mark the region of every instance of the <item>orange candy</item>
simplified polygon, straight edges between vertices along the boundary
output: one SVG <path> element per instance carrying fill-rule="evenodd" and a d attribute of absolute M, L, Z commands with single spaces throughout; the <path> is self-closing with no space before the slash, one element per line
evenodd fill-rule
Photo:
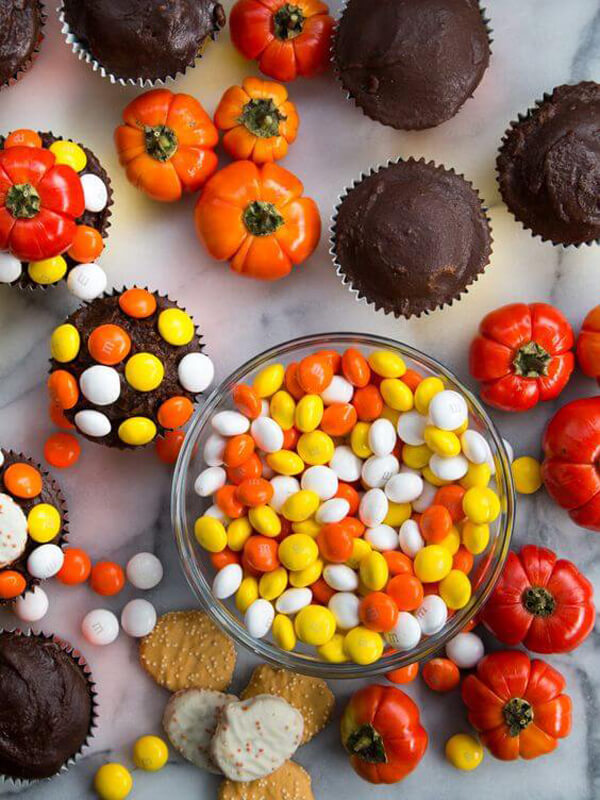
<path fill-rule="evenodd" d="M 383 554 L 388 566 L 389 574 L 393 576 L 404 574 L 413 574 L 413 561 L 406 555 L 399 551 L 384 551 Z"/>
<path fill-rule="evenodd" d="M 278 544 L 274 539 L 260 535 L 251 535 L 244 545 L 243 552 L 244 554 L 242 563 L 248 566 L 257 573 L 270 572 L 279 567 L 278 550 Z"/>
<path fill-rule="evenodd" d="M 74 465 L 80 457 L 81 449 L 77 438 L 71 434 L 65 433 L 57 433 L 52 435 L 46 440 L 44 448 L 44 457 L 49 464 L 57 468 L 68 468 Z"/>
<path fill-rule="evenodd" d="M 250 458 L 250 456 L 254 453 L 255 445 L 253 438 L 247 434 L 239 434 L 229 438 L 224 449 L 223 460 L 226 467 L 237 467 L 241 465 Z"/>
<path fill-rule="evenodd" d="M 291 450 L 295 449 L 300 435 L 297 429 L 292 426 L 287 430 L 283 432 L 284 439 L 282 449 Z"/>
<path fill-rule="evenodd" d="M 55 426 L 65 430 L 71 430 L 75 429 L 75 425 L 70 422 L 66 417 L 62 408 L 55 402 L 51 400 L 48 408 L 49 418 Z"/>
<path fill-rule="evenodd" d="M 338 523 L 344 530 L 348 532 L 352 538 L 360 538 L 364 534 L 365 526 L 360 520 L 354 517 L 347 517 Z"/>
<path fill-rule="evenodd" d="M 41 148 L 43 145 L 42 140 L 38 133 L 29 129 L 18 129 L 11 132 L 6 138 L 4 142 L 4 149 L 8 149 L 12 147 L 16 147 L 20 146 Z"/>
<path fill-rule="evenodd" d="M 360 388 L 366 387 L 369 382 L 371 375 L 371 371 L 368 363 L 364 356 L 355 348 L 348 348 L 344 353 L 342 359 L 342 371 L 345 378 L 355 387 Z"/>
<path fill-rule="evenodd" d="M 78 225 L 75 230 L 73 241 L 67 253 L 73 260 L 82 263 L 88 263 L 94 261 L 102 252 L 104 248 L 104 243 L 100 232 L 91 226 L 83 225 Z"/>
<path fill-rule="evenodd" d="M 401 376 L 400 380 L 404 383 L 414 392 L 423 379 L 419 373 L 412 369 L 408 368 L 405 373 Z"/>
<path fill-rule="evenodd" d="M 129 316 L 138 319 L 146 318 L 150 316 L 155 312 L 157 305 L 155 297 L 145 289 L 137 288 L 132 288 L 123 292 L 119 298 L 119 305 L 122 311 Z"/>
<path fill-rule="evenodd" d="M 62 410 L 73 408 L 76 404 L 79 398 L 79 390 L 77 382 L 74 376 L 65 370 L 58 369 L 51 373 L 46 384 L 51 398 Z"/>
<path fill-rule="evenodd" d="M 390 682 L 400 685 L 410 683 L 417 677 L 419 670 L 419 665 L 417 661 L 404 667 L 386 673 L 386 677 Z"/>
<path fill-rule="evenodd" d="M 400 611 L 412 611 L 419 607 L 423 600 L 424 595 L 423 586 L 420 580 L 415 575 L 405 572 L 396 575 L 389 580 L 386 588 L 386 592 L 393 600 L 395 604 Z"/>
<path fill-rule="evenodd" d="M 472 570 L 474 562 L 474 557 L 462 544 L 456 553 L 453 557 L 453 563 L 452 567 L 468 575 Z"/>
<path fill-rule="evenodd" d="M 433 504 L 423 512 L 419 521 L 419 527 L 424 538 L 428 544 L 437 544 L 444 540 L 451 530 L 453 525 L 451 514 L 445 506 Z"/>
<path fill-rule="evenodd" d="M 238 563 L 239 565 L 241 559 L 239 554 L 226 547 L 223 551 L 210 554 L 211 563 L 215 570 L 220 570 L 230 564 Z"/>
<path fill-rule="evenodd" d="M 339 482 L 337 491 L 335 497 L 338 498 L 346 499 L 350 506 L 349 513 L 350 516 L 354 516 L 358 510 L 360 502 L 360 496 L 355 488 L 348 484 L 343 482 Z"/>
<path fill-rule="evenodd" d="M 297 378 L 299 385 L 304 392 L 311 394 L 319 394 L 330 385 L 333 375 L 333 368 L 330 359 L 318 353 L 306 357 L 299 363 L 297 371 Z"/>
<path fill-rule="evenodd" d="M 232 395 L 233 401 L 238 411 L 250 419 L 254 420 L 260 416 L 262 409 L 261 399 L 253 387 L 243 384 L 239 384 L 234 387 Z"/>
<path fill-rule="evenodd" d="M 362 388 L 357 389 L 352 400 L 352 403 L 356 409 L 359 420 L 368 422 L 377 419 L 381 414 L 383 410 L 383 399 L 377 387 L 372 384 L 370 384 Z"/>
<path fill-rule="evenodd" d="M 331 349 L 325 349 L 318 352 L 319 357 L 328 361 L 332 369 L 334 374 L 340 372 L 342 358 L 340 354 L 335 350 Z"/>
<path fill-rule="evenodd" d="M 434 497 L 433 503 L 437 505 L 441 505 L 447 508 L 450 513 L 453 523 L 460 522 L 465 516 L 462 504 L 463 498 L 466 491 L 463 487 L 456 484 L 440 487 Z"/>
<path fill-rule="evenodd" d="M 434 658 L 425 664 L 422 671 L 422 676 L 428 687 L 434 691 L 441 692 L 447 692 L 457 687 L 460 683 L 460 672 L 458 667 L 453 662 L 446 658 Z"/>
<path fill-rule="evenodd" d="M 42 492 L 42 477 L 39 471 L 31 465 L 20 462 L 11 465 L 6 469 L 3 479 L 6 487 L 13 496 L 25 499 L 31 499 L 36 497 Z"/>
<path fill-rule="evenodd" d="M 129 354 L 131 347 L 131 340 L 128 334 L 122 327 L 112 324 L 105 324 L 99 326 L 92 331 L 88 339 L 87 346 L 90 354 L 94 360 L 101 364 L 110 366 L 118 364 Z"/>
<path fill-rule="evenodd" d="M 166 464 L 171 465 L 176 462 L 185 438 L 185 431 L 179 430 L 169 430 L 163 436 L 159 436 L 155 441 L 155 450 L 159 459 Z"/>
<path fill-rule="evenodd" d="M 305 393 L 302 387 L 298 381 L 298 363 L 292 362 L 286 367 L 284 378 L 284 384 L 287 391 L 296 400 L 301 399 Z"/>
<path fill-rule="evenodd" d="M 388 594 L 378 591 L 371 592 L 361 600 L 359 608 L 359 617 L 364 626 L 372 630 L 380 633 L 384 633 L 393 629 L 397 621 L 399 610 L 394 601 Z"/>
<path fill-rule="evenodd" d="M 326 560 L 333 563 L 342 563 L 348 560 L 352 554 L 353 546 L 353 537 L 349 530 L 341 523 L 332 523 L 323 525 L 317 537 L 317 541 L 321 556 Z"/>
<path fill-rule="evenodd" d="M 103 596 L 113 596 L 121 591 L 125 583 L 125 577 L 123 569 L 117 563 L 106 561 L 102 561 L 94 565 L 91 571 L 91 588 L 97 593 Z"/>
<path fill-rule="evenodd" d="M 83 549 L 71 547 L 64 550 L 64 561 L 62 566 L 56 577 L 60 582 L 66 585 L 76 585 L 85 582 L 88 578 L 92 569 L 91 561 L 87 553 Z"/>
<path fill-rule="evenodd" d="M 225 485 L 218 490 L 215 494 L 215 500 L 216 504 L 225 515 L 232 519 L 238 518 L 244 515 L 244 506 L 237 498 L 237 486 L 229 485 Z"/>
<path fill-rule="evenodd" d="M 234 467 L 228 467 L 226 468 L 228 482 L 237 486 L 247 479 L 253 479 L 260 478 L 262 474 L 262 462 L 256 453 L 252 453 L 250 457 L 244 462 L 238 466 Z"/>
<path fill-rule="evenodd" d="M 317 581 L 310 585 L 310 588 L 313 594 L 313 601 L 321 605 L 327 605 L 332 596 L 337 592 L 329 586 L 322 577 L 317 580 Z"/>
<path fill-rule="evenodd" d="M 173 396 L 162 403 L 158 410 L 157 417 L 159 424 L 166 429 L 173 429 L 181 427 L 187 423 L 193 412 L 193 404 L 188 398 L 181 396 Z"/>
<path fill-rule="evenodd" d="M 26 587 L 26 581 L 22 574 L 13 570 L 5 570 L 0 572 L 0 599 L 12 599 L 17 597 L 25 591 Z"/>
<path fill-rule="evenodd" d="M 252 479 L 247 479 L 237 486 L 235 493 L 236 499 L 245 506 L 250 507 L 256 507 L 266 505 L 271 499 L 273 495 L 273 488 L 269 481 L 262 478 L 256 478 Z"/>
<path fill-rule="evenodd" d="M 357 412 L 355 407 L 349 403 L 333 403 L 325 409 L 320 426 L 323 431 L 331 436 L 344 436 L 349 433 L 353 429 L 357 422 Z"/>

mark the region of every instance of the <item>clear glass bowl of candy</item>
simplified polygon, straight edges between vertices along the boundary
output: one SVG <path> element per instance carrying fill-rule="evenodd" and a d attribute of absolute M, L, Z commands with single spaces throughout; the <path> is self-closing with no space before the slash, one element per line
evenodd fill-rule
<path fill-rule="evenodd" d="M 265 351 L 236 370 L 217 387 L 194 415 L 176 466 L 172 490 L 172 520 L 184 573 L 200 603 L 218 626 L 261 659 L 308 674 L 334 679 L 376 676 L 431 657 L 473 622 L 499 577 L 509 547 L 514 521 L 515 499 L 508 456 L 499 433 L 478 400 L 443 364 L 403 343 L 368 334 L 334 333 L 306 336 Z"/>

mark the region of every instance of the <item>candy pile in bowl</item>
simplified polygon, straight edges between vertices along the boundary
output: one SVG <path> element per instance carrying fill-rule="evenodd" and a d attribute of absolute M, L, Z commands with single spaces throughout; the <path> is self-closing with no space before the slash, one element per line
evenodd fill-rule
<path fill-rule="evenodd" d="M 392 650 L 407 653 L 417 648 L 422 638 L 440 633 L 452 615 L 474 604 L 473 572 L 475 558 L 487 552 L 484 564 L 489 567 L 491 528 L 494 541 L 500 536 L 504 481 L 494 477 L 501 464 L 488 443 L 489 431 L 478 414 L 469 414 L 469 402 L 450 380 L 415 361 L 413 370 L 395 350 L 373 349 L 366 355 L 354 346 L 343 350 L 314 350 L 293 364 L 269 363 L 254 374 L 252 382 L 235 384 L 227 410 L 217 410 L 210 420 L 211 431 L 201 445 L 203 468 L 195 478 L 194 490 L 206 506 L 194 522 L 195 539 L 211 560 L 213 597 L 232 605 L 252 638 L 270 637 L 282 651 L 301 650 L 330 663 L 372 664 Z"/>

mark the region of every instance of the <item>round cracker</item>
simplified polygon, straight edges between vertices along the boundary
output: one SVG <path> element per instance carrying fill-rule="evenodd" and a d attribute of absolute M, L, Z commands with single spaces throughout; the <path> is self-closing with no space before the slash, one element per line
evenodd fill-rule
<path fill-rule="evenodd" d="M 292 761 L 288 761 L 276 771 L 267 777 L 247 783 L 239 783 L 226 779 L 219 785 L 217 800 L 315 800 L 311 787 L 311 777 L 300 765 Z"/>

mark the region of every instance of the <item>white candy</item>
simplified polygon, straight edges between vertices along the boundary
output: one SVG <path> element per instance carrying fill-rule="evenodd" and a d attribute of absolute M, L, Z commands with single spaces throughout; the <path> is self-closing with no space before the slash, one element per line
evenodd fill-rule
<path fill-rule="evenodd" d="M 400 473 L 390 478 L 385 485 L 385 493 L 388 499 L 396 503 L 410 503 L 417 499 L 421 494 L 423 490 L 423 480 L 419 475 L 411 473 Z"/>
<path fill-rule="evenodd" d="M 223 462 L 223 458 L 226 442 L 223 437 L 216 433 L 213 433 L 208 436 L 205 442 L 203 452 L 203 458 L 206 464 L 211 467 L 220 466 Z"/>
<path fill-rule="evenodd" d="M 284 436 L 283 431 L 277 422 L 270 417 L 262 416 L 253 421 L 250 430 L 251 435 L 254 440 L 257 447 L 264 452 L 269 453 L 273 453 L 282 449 L 284 441 Z"/>
<path fill-rule="evenodd" d="M 101 365 L 95 365 L 84 370 L 79 378 L 79 382 L 82 393 L 89 401 L 95 405 L 103 406 L 113 404 L 119 397 L 121 392 L 120 377 L 116 369 L 112 367 Z"/>
<path fill-rule="evenodd" d="M 229 437 L 242 434 L 247 432 L 250 426 L 248 418 L 236 411 L 231 411 L 227 410 L 218 413 L 213 416 L 211 420 L 211 424 L 214 430 L 223 437 Z"/>
<path fill-rule="evenodd" d="M 300 485 L 297 479 L 292 476 L 277 475 L 270 480 L 271 485 L 273 489 L 273 495 L 268 504 L 278 513 L 280 513 L 285 501 L 292 495 L 300 490 Z"/>
<path fill-rule="evenodd" d="M 355 594 L 351 592 L 338 592 L 329 599 L 328 608 L 334 616 L 338 628 L 344 630 L 348 630 L 360 625 L 359 611 L 360 603 L 360 598 Z"/>
<path fill-rule="evenodd" d="M 49 607 L 49 601 L 47 595 L 41 587 L 37 586 L 27 592 L 23 597 L 19 597 L 15 602 L 14 611 L 18 618 L 25 622 L 35 622 L 43 618 L 47 612 Z"/>
<path fill-rule="evenodd" d="M 432 635 L 440 631 L 446 623 L 448 615 L 447 607 L 443 599 L 438 595 L 433 594 L 425 597 L 420 605 L 414 613 L 414 615 L 418 622 L 424 635 Z"/>
<path fill-rule="evenodd" d="M 0 252 L 0 283 L 11 283 L 19 278 L 22 272 L 21 262 L 14 256 L 7 252 Z"/>
<path fill-rule="evenodd" d="M 85 210 L 94 213 L 100 213 L 106 206 L 108 202 L 108 191 L 105 183 L 97 175 L 90 173 L 83 173 L 80 177 L 84 195 Z"/>
<path fill-rule="evenodd" d="M 419 496 L 419 497 L 412 501 L 412 509 L 418 513 L 422 513 L 433 503 L 435 495 L 437 492 L 437 487 L 427 481 L 423 481 L 423 490 Z"/>
<path fill-rule="evenodd" d="M 209 357 L 202 353 L 194 352 L 185 355 L 178 365 L 178 377 L 181 384 L 186 390 L 194 394 L 202 393 L 210 386 L 213 381 L 215 372 L 213 363 Z"/>
<path fill-rule="evenodd" d="M 212 495 L 226 484 L 227 476 L 225 469 L 219 466 L 205 468 L 198 476 L 194 484 L 194 490 L 200 497 L 207 497 Z"/>
<path fill-rule="evenodd" d="M 127 603 L 124 607 L 121 613 L 121 625 L 124 631 L 131 637 L 138 638 L 148 635 L 154 629 L 157 619 L 156 611 L 153 605 L 148 601 L 144 599 L 136 598 Z"/>
<path fill-rule="evenodd" d="M 388 500 L 383 490 L 378 488 L 368 490 L 362 497 L 359 505 L 358 516 L 362 523 L 369 528 L 376 527 L 382 523 L 387 515 L 389 508 Z"/>
<path fill-rule="evenodd" d="M 361 475 L 362 463 L 361 459 L 353 453 L 350 447 L 342 445 L 335 448 L 334 454 L 329 464 L 329 466 L 340 480 L 351 483 L 359 479 Z"/>
<path fill-rule="evenodd" d="M 434 475 L 441 480 L 450 481 L 455 481 L 465 476 L 468 470 L 468 461 L 463 455 L 459 455 L 451 457 L 445 457 L 435 454 L 430 457 L 429 466 Z"/>
<path fill-rule="evenodd" d="M 290 588 L 283 592 L 276 601 L 276 612 L 288 615 L 295 614 L 303 608 L 309 605 L 312 601 L 312 591 L 308 588 Z"/>
<path fill-rule="evenodd" d="M 261 399 L 261 411 L 259 415 L 260 416 L 265 417 L 269 417 L 270 415 L 270 405 L 268 400 L 266 399 Z"/>
<path fill-rule="evenodd" d="M 412 650 L 419 642 L 421 638 L 421 629 L 419 624 L 414 616 L 408 612 L 401 611 L 398 616 L 397 622 L 394 628 L 384 635 L 385 640 L 397 650 L 402 651 Z"/>
<path fill-rule="evenodd" d="M 336 403 L 349 403 L 353 396 L 354 388 L 343 376 L 334 375 L 328 387 L 321 393 L 321 397 L 325 405 L 330 405 Z"/>
<path fill-rule="evenodd" d="M 216 519 L 222 522 L 226 527 L 231 520 L 229 518 L 221 508 L 215 504 L 213 504 L 204 511 L 204 516 L 208 516 Z"/>
<path fill-rule="evenodd" d="M 398 535 L 394 529 L 388 525 L 383 524 L 377 527 L 367 529 L 364 535 L 364 539 L 371 545 L 373 549 L 381 552 L 389 550 L 395 550 L 398 546 Z"/>
<path fill-rule="evenodd" d="M 463 453 L 468 460 L 475 464 L 482 464 L 487 462 L 491 457 L 491 453 L 489 445 L 483 435 L 473 429 L 468 429 L 462 433 L 460 440 Z"/>
<path fill-rule="evenodd" d="M 67 276 L 67 285 L 69 290 L 78 298 L 85 301 L 90 301 L 98 297 L 105 291 L 107 284 L 107 276 L 103 269 L 95 263 L 91 262 L 89 263 L 81 264 L 71 269 Z"/>
<path fill-rule="evenodd" d="M 109 434 L 111 430 L 111 422 L 105 414 L 91 409 L 86 409 L 77 412 L 74 417 L 74 422 L 76 426 L 80 431 L 88 436 L 96 438 L 105 436 Z"/>
<path fill-rule="evenodd" d="M 45 580 L 57 574 L 63 566 L 64 560 L 64 554 L 61 548 L 57 544 L 47 543 L 35 548 L 30 554 L 27 561 L 27 570 L 33 577 L 41 580 Z"/>
<path fill-rule="evenodd" d="M 94 645 L 104 646 L 113 642 L 117 637 L 119 633 L 119 623 L 116 616 L 110 611 L 105 609 L 96 609 L 87 613 L 82 622 L 82 632 L 87 641 Z"/>
<path fill-rule="evenodd" d="M 446 646 L 446 655 L 452 661 L 461 669 L 469 669 L 474 668 L 483 656 L 485 651 L 482 640 L 475 633 L 470 632 L 459 634 L 449 641 Z"/>
<path fill-rule="evenodd" d="M 128 562 L 126 566 L 126 575 L 129 582 L 135 587 L 142 590 L 148 590 L 153 588 L 159 584 L 163 576 L 163 567 L 161 561 L 153 553 L 147 552 L 140 552 L 133 556 Z"/>
<path fill-rule="evenodd" d="M 403 442 L 410 445 L 417 446 L 423 444 L 425 440 L 423 435 L 425 427 L 427 426 L 427 418 L 419 414 L 415 409 L 401 414 L 398 420 L 397 427 L 397 431 L 398 435 Z"/>
<path fill-rule="evenodd" d="M 397 438 L 394 426 L 390 421 L 384 418 L 381 418 L 374 421 L 369 428 L 368 437 L 368 441 L 369 447 L 375 456 L 385 456 L 391 454 L 394 449 Z"/>
<path fill-rule="evenodd" d="M 330 499 L 336 495 L 339 483 L 337 474 L 329 467 L 321 465 L 316 465 L 308 468 L 301 477 L 301 488 L 315 492 L 323 502 Z"/>
<path fill-rule="evenodd" d="M 420 531 L 419 526 L 415 520 L 409 519 L 403 522 L 399 529 L 398 540 L 399 545 L 402 552 L 413 559 L 419 551 L 426 545 Z"/>
<path fill-rule="evenodd" d="M 358 588 L 359 582 L 357 573 L 351 568 L 344 564 L 327 564 L 323 571 L 323 578 L 330 587 L 338 592 L 353 592 Z"/>
<path fill-rule="evenodd" d="M 362 479 L 367 486 L 373 488 L 383 488 L 394 474 L 398 474 L 400 466 L 398 460 L 395 456 L 390 454 L 385 456 L 372 456 L 365 461 L 362 467 L 361 474 Z"/>
<path fill-rule="evenodd" d="M 464 397 L 458 392 L 451 390 L 443 390 L 434 396 L 431 401 L 429 407 L 429 416 L 434 426 L 442 430 L 453 431 L 462 426 L 468 419 L 468 408 Z"/>
<path fill-rule="evenodd" d="M 333 498 L 321 504 L 315 515 L 316 522 L 320 524 L 326 524 L 339 522 L 349 514 L 350 508 L 349 502 L 343 498 Z"/>
<path fill-rule="evenodd" d="M 247 609 L 244 616 L 244 623 L 250 635 L 254 638 L 262 638 L 267 635 L 271 628 L 275 615 L 275 611 L 272 604 L 268 601 L 262 598 L 258 598 Z"/>
<path fill-rule="evenodd" d="M 230 597 L 237 592 L 243 578 L 243 572 L 241 566 L 235 562 L 227 565 L 218 571 L 213 580 L 212 589 L 214 596 L 218 599 L 225 599 Z"/>

